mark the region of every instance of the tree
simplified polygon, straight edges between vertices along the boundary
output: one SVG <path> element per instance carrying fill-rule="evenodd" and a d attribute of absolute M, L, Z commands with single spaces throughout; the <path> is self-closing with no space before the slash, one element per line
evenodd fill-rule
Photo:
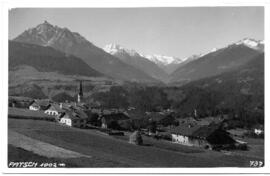
<path fill-rule="evenodd" d="M 110 108 L 127 108 L 129 105 L 127 97 L 128 96 L 126 90 L 123 88 L 119 86 L 114 86 L 113 88 L 112 86 L 108 92 L 99 92 L 92 95 L 92 97 L 94 100 L 95 101 L 101 102 L 101 104 L 103 107 Z"/>
<path fill-rule="evenodd" d="M 154 133 L 156 133 L 157 125 L 156 121 L 150 121 L 150 124 L 149 122 L 148 128 L 149 132 Z"/>

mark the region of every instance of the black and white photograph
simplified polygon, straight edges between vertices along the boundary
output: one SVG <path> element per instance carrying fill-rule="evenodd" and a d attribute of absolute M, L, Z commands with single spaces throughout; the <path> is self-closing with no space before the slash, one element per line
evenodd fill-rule
<path fill-rule="evenodd" d="M 7 155 L 6 167 L 10 169 L 19 168 L 47 168 L 47 170 L 58 168 L 189 168 L 193 168 L 263 168 L 268 161 L 265 160 L 265 90 L 265 6 L 226 6 L 118 7 L 15 7 L 8 9 L 8 49 L 7 53 L 8 81 L 8 100 L 1 100 L 8 110 L 3 118 L 7 118 Z"/>

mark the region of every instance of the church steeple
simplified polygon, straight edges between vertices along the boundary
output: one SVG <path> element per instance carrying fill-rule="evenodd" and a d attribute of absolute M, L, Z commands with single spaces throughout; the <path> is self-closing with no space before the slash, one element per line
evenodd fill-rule
<path fill-rule="evenodd" d="M 78 100 L 77 100 L 79 104 L 82 100 L 83 96 L 83 94 L 82 81 L 80 81 L 79 87 Z"/>

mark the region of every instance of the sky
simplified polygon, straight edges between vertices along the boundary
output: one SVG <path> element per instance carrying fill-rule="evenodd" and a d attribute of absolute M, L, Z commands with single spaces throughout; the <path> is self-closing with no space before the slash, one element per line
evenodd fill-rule
<path fill-rule="evenodd" d="M 11 9 L 9 12 L 9 39 L 13 39 L 25 30 L 36 26 L 46 20 L 53 25 L 61 27 L 66 27 L 72 31 L 79 33 L 91 42 L 97 46 L 103 48 L 106 44 L 115 43 L 129 49 L 133 49 L 142 54 L 158 54 L 183 58 L 196 54 L 204 53 L 214 48 L 219 48 L 247 37 L 262 40 L 264 39 L 264 7 L 173 7 L 169 8 L 23 8 Z"/>

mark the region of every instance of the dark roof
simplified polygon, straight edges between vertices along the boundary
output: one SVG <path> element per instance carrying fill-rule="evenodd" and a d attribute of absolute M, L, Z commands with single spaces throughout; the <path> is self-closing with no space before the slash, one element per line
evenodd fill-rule
<path fill-rule="evenodd" d="M 46 107 L 50 105 L 50 101 L 48 100 L 36 100 L 30 105 L 36 105 Z"/>
<path fill-rule="evenodd" d="M 180 125 L 172 129 L 171 128 L 171 133 L 176 134 L 178 134 L 191 137 L 201 138 L 205 138 L 209 136 L 215 131 L 218 129 L 219 129 L 219 125 L 216 125 L 214 124 L 206 126 L 207 125 L 196 125 L 180 124 Z"/>
<path fill-rule="evenodd" d="M 182 124 L 187 124 L 200 125 L 204 126 L 202 125 L 207 125 L 205 126 L 212 124 L 212 123 L 215 124 L 219 124 L 223 122 L 224 120 L 224 119 L 217 117 L 207 117 L 199 119 L 196 119 L 192 117 L 188 117 L 186 118 L 178 119 L 179 123 Z"/>
<path fill-rule="evenodd" d="M 83 111 L 81 110 L 77 110 L 78 109 L 74 110 L 66 110 L 64 116 L 61 117 L 68 117 L 72 119 L 84 119 L 88 118 L 87 114 Z"/>
<path fill-rule="evenodd" d="M 180 134 L 186 136 L 193 136 L 193 133 L 201 127 L 197 125 L 191 126 L 193 125 L 184 124 L 180 124 L 180 125 L 171 129 L 170 132 L 176 134 Z"/>
<path fill-rule="evenodd" d="M 64 110 L 59 107 L 61 106 L 55 103 L 54 103 L 50 105 L 48 109 L 54 110 L 58 112 L 63 112 Z"/>
<path fill-rule="evenodd" d="M 192 134 L 192 136 L 197 137 L 203 138 L 207 138 L 209 136 L 214 132 L 219 129 L 220 126 L 218 125 L 212 124 L 214 125 L 203 126 L 201 127 Z"/>
<path fill-rule="evenodd" d="M 202 125 L 210 125 L 211 123 L 218 124 L 222 123 L 224 119 L 222 119 L 218 117 L 208 117 L 204 118 L 197 120 L 197 124 Z"/>
<path fill-rule="evenodd" d="M 69 118 L 73 120 L 77 120 L 81 119 L 70 111 L 66 111 L 65 114 L 60 118 Z"/>

